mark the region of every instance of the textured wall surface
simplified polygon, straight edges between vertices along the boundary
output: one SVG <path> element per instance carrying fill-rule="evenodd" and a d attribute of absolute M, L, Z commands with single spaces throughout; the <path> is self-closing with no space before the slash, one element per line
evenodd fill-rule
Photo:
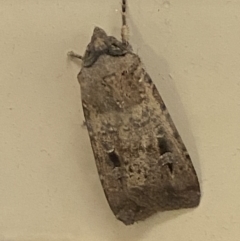
<path fill-rule="evenodd" d="M 0 241 L 66 241 L 88 240 L 95 241 L 121 241 L 125 240 L 138 241 L 144 240 L 199 241 L 238 241 L 240 236 L 240 130 L 239 126 L 240 120 L 240 2 L 236 0 L 204 0 L 200 1 L 184 0 L 175 1 L 153 0 L 129 0 L 128 20 L 130 29 L 130 39 L 135 51 L 141 56 L 148 72 L 156 84 L 188 149 L 199 177 L 202 191 L 202 199 L 199 207 L 195 209 L 159 213 L 143 222 L 127 227 L 115 219 L 106 201 L 98 178 L 87 130 L 82 126 L 83 116 L 80 101 L 80 91 L 76 76 L 81 66 L 79 61 L 70 62 L 65 54 L 71 49 L 83 54 L 92 34 L 92 29 L 97 25 L 105 29 L 108 33 L 119 37 L 121 21 L 120 8 L 120 0 L 71 0 L 20 0 L 0 0 L 0 30 L 1 34 L 0 49 L 0 195 Z"/>

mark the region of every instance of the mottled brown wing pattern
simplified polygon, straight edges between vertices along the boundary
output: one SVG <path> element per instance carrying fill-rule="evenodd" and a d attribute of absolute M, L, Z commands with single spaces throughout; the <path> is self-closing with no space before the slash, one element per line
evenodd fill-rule
<path fill-rule="evenodd" d="M 157 211 L 194 207 L 199 205 L 200 195 L 199 183 L 188 153 L 175 127 L 163 101 L 149 76 L 145 71 L 138 56 L 130 52 L 118 57 L 105 54 L 100 55 L 91 67 L 83 67 L 78 77 L 81 88 L 81 93 L 84 113 L 97 166 L 102 185 L 110 206 L 117 218 L 127 224 L 131 224 L 136 221 L 143 220 Z"/>

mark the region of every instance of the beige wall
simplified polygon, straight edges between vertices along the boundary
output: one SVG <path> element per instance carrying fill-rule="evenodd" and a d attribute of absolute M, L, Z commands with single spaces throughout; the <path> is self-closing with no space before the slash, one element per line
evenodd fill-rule
<path fill-rule="evenodd" d="M 142 240 L 195 241 L 239 241 L 240 235 L 240 0 L 187 0 L 169 1 L 157 0 L 129 0 L 129 24 L 131 31 L 131 42 L 135 50 L 141 57 L 164 99 L 168 108 L 191 155 L 200 179 L 202 191 L 201 205 L 195 209 L 159 213 L 145 221 L 128 228 L 115 219 L 109 208 L 100 185 L 86 129 L 82 127 L 83 117 L 80 101 L 80 92 L 76 77 L 80 67 L 80 63 L 68 61 L 66 53 L 72 49 L 82 54 L 89 41 L 94 26 L 99 25 L 109 33 L 119 37 L 120 17 L 120 0 L 49 0 L 0 0 L 0 112 L 0 241 L 84 240 L 99 241 L 138 241 Z"/>

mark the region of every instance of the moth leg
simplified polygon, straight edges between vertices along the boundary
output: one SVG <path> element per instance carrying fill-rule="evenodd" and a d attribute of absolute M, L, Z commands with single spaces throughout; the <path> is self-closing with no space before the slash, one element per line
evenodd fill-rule
<path fill-rule="evenodd" d="M 82 60 L 84 58 L 82 56 L 72 51 L 70 51 L 66 54 L 69 56 L 75 58 L 77 58 Z"/>
<path fill-rule="evenodd" d="M 127 24 L 126 17 L 126 7 L 127 9 L 126 2 L 128 0 L 122 0 L 122 25 L 121 32 L 122 42 L 124 45 L 128 45 L 128 41 L 129 31 Z"/>

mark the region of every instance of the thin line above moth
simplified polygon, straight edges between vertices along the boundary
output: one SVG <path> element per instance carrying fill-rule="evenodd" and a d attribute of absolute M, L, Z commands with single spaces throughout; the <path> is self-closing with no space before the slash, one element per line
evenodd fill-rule
<path fill-rule="evenodd" d="M 126 1 L 122 0 L 122 42 L 112 36 L 108 36 L 103 29 L 96 27 L 83 57 L 70 51 L 70 56 L 82 59 L 82 68 L 77 78 L 80 84 L 83 110 L 88 131 L 100 179 L 108 202 L 115 216 L 126 225 L 145 219 L 158 211 L 162 211 L 195 207 L 200 203 L 200 189 L 197 176 L 186 148 L 180 136 L 156 87 L 145 70 L 139 56 L 133 52 L 127 38 L 126 11 Z"/>

